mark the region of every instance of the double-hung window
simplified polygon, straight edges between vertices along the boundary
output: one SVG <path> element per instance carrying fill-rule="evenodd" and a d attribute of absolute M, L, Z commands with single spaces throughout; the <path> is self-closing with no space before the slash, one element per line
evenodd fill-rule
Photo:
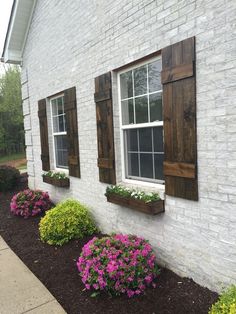
<path fill-rule="evenodd" d="M 64 95 L 59 95 L 61 96 L 54 97 L 50 99 L 51 108 L 52 124 L 53 145 L 54 151 L 54 156 L 55 168 L 69 169 L 68 168 L 68 147 L 67 140 L 66 123 L 64 107 Z"/>
<path fill-rule="evenodd" d="M 164 183 L 163 168 L 164 153 L 163 146 L 163 129 L 162 106 L 161 62 L 161 58 L 156 58 L 144 64 L 136 66 L 125 71 L 119 73 L 119 94 L 121 113 L 121 121 L 123 165 L 123 173 L 126 179 L 130 179 L 137 180 Z"/>

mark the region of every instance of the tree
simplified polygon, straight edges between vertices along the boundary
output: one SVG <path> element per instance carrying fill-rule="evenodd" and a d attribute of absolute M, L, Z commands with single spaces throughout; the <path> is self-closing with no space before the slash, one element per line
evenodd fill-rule
<path fill-rule="evenodd" d="M 21 100 L 21 89 L 20 72 L 20 68 L 16 66 L 10 66 L 6 71 L 0 78 L 0 154 L 6 155 L 23 151 L 24 147 L 24 137 L 23 118 Z"/>

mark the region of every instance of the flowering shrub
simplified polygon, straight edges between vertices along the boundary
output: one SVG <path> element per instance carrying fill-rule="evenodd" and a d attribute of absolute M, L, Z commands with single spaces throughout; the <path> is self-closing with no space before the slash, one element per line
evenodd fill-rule
<path fill-rule="evenodd" d="M 75 200 L 69 199 L 60 203 L 54 208 L 46 213 L 46 214 L 41 220 L 39 225 L 40 237 L 42 241 L 46 242 L 51 245 L 62 245 L 68 242 L 72 239 L 77 238 L 81 238 L 87 235 L 91 235 L 95 232 L 98 231 L 89 213 L 87 208 Z"/>
<path fill-rule="evenodd" d="M 52 208 L 53 204 L 50 199 L 48 193 L 43 191 L 37 190 L 26 189 L 26 190 L 20 192 L 14 195 L 11 201 L 10 205 L 10 209 L 13 214 L 27 218 L 31 216 L 35 216 L 39 214 L 44 212 L 49 209 Z"/>
<path fill-rule="evenodd" d="M 230 288 L 221 295 L 218 301 L 214 304 L 212 306 L 209 312 L 209 314 L 236 314 L 236 286 L 231 286 Z"/>
<path fill-rule="evenodd" d="M 10 166 L 3 165 L 1 166 L 0 167 L 0 191 L 6 191 L 14 188 L 16 185 L 20 177 L 20 173 L 18 169 L 15 168 Z"/>
<path fill-rule="evenodd" d="M 113 186 L 108 186 L 106 190 L 106 194 L 105 195 L 107 196 L 111 194 L 115 194 L 123 197 L 130 198 L 138 199 L 143 201 L 146 203 L 153 202 L 151 201 L 156 201 L 160 200 L 160 198 L 159 194 L 150 192 L 151 193 L 146 193 L 143 191 L 139 191 L 132 189 L 127 188 L 120 185 L 111 185 Z"/>
<path fill-rule="evenodd" d="M 91 240 L 83 247 L 82 252 L 76 263 L 86 289 L 104 290 L 105 291 L 112 295 L 126 294 L 130 297 L 141 294 L 147 286 L 155 286 L 154 280 L 159 273 L 155 255 L 150 244 L 142 238 L 132 235 L 126 235 L 118 234 L 99 239 L 95 237 Z"/>

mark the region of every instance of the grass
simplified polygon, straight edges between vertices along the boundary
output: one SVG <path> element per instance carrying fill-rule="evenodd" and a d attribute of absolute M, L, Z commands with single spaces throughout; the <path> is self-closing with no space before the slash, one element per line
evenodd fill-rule
<path fill-rule="evenodd" d="M 25 163 L 21 165 L 16 167 L 18 170 L 28 169 L 27 168 L 27 163 Z"/>
<path fill-rule="evenodd" d="M 0 164 L 4 164 L 9 161 L 15 161 L 20 159 L 24 159 L 26 157 L 25 154 L 26 153 L 17 153 L 19 154 L 14 154 L 6 156 L 4 156 L 0 157 Z"/>
<path fill-rule="evenodd" d="M 4 156 L 0 157 L 0 165 L 8 165 L 17 168 L 19 170 L 25 169 L 27 168 L 26 159 L 25 153 L 17 153 L 19 154 L 14 154 L 6 156 Z"/>

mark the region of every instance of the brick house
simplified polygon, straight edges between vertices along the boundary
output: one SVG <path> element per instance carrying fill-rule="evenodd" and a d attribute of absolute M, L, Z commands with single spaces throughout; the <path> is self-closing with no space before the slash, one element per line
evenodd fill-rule
<path fill-rule="evenodd" d="M 197 282 L 216 291 L 236 281 L 236 52 L 236 0 L 188 0 L 81 1 L 31 0 L 15 0 L 13 6 L 2 58 L 5 62 L 21 64 L 22 68 L 22 94 L 29 180 L 29 187 L 47 190 L 55 201 L 70 197 L 75 198 L 89 206 L 103 232 L 117 231 L 141 235 L 149 240 L 156 250 L 159 262 L 181 275 L 191 277 Z M 150 215 L 107 202 L 104 195 L 107 185 L 114 183 L 160 193 L 165 203 L 165 212 L 157 215 Z M 70 180 L 70 188 L 55 187 L 42 181 L 42 173 L 48 170 L 59 170 L 68 173 Z"/>

